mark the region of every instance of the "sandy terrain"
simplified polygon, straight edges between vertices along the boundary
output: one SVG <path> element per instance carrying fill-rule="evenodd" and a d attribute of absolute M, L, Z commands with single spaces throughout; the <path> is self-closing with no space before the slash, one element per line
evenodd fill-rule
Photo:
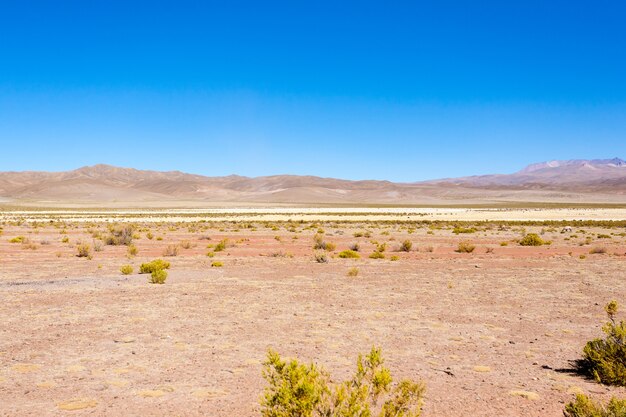
<path fill-rule="evenodd" d="M 254 215 L 234 223 L 199 222 L 199 217 L 179 216 L 187 223 L 160 222 L 142 216 L 136 227 L 138 256 L 128 258 L 126 246 L 104 246 L 89 259 L 76 257 L 76 242 L 93 242 L 93 235 L 106 234 L 104 219 L 80 214 L 80 219 L 40 223 L 5 221 L 0 239 L 0 416 L 86 415 L 129 416 L 259 416 L 258 401 L 264 386 L 261 363 L 269 346 L 284 355 L 322 364 L 338 379 L 352 372 L 357 353 L 380 345 L 394 376 L 421 379 L 428 385 L 424 416 L 561 416 L 564 403 L 581 391 L 600 399 L 626 395 L 625 389 L 604 386 L 571 372 L 571 361 L 578 359 L 585 341 L 601 335 L 605 303 L 614 298 L 626 306 L 626 228 L 574 227 L 573 232 L 561 233 L 561 226 L 480 226 L 476 233 L 454 235 L 449 224 L 432 227 L 407 223 L 383 224 L 356 222 L 328 223 L 263 223 Z M 120 265 L 132 264 L 136 272 L 140 263 L 162 256 L 167 245 L 181 244 L 178 256 L 166 258 L 172 265 L 165 285 L 148 284 L 146 275 L 121 275 Z M 337 244 L 326 265 L 314 262 L 313 237 L 320 226 L 325 232 L 325 240 Z M 550 246 L 522 247 L 516 243 L 524 231 L 541 233 Z M 335 255 L 358 241 L 362 259 L 340 259 Z M 210 258 L 208 247 L 226 238 L 234 245 Z M 477 247 L 471 255 L 454 252 L 460 241 L 470 241 Z M 387 241 L 385 259 L 368 259 L 376 245 Z M 625 218 L 623 211 L 597 212 L 592 218 Z M 393 251 L 406 238 L 414 243 L 410 253 Z M 554 212 L 519 211 L 551 219 Z M 483 216 L 485 211 L 464 211 L 453 215 Z M 347 277 L 348 269 L 358 267 L 358 277 Z M 9 243 L 16 236 L 26 237 L 26 243 Z M 589 254 L 592 248 L 605 248 L 605 254 Z M 210 265 L 216 260 L 224 263 L 221 269 Z M 376 220 L 354 214 L 350 219 Z M 591 215 L 577 210 L 572 216 Z"/>

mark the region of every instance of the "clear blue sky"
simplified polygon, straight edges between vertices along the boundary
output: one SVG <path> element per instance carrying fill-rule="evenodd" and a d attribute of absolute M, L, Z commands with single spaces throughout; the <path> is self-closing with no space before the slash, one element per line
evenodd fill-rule
<path fill-rule="evenodd" d="M 0 11 L 0 170 L 64 170 L 97 163 L 161 170 L 175 169 L 209 175 L 239 174 L 252 176 L 291 173 L 358 179 L 368 178 L 407 181 L 474 174 L 515 171 L 528 163 L 554 159 L 626 157 L 626 5 L 625 1 L 409 1 L 405 2 L 273 1 L 3 1 Z"/>

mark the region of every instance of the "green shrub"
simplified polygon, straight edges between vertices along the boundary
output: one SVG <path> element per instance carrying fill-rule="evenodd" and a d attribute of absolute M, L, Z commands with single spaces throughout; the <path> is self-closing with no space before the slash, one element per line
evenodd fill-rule
<path fill-rule="evenodd" d="M 167 278 L 168 274 L 166 270 L 162 269 L 157 269 L 159 270 L 156 270 L 151 273 L 149 282 L 153 284 L 164 284 Z"/>
<path fill-rule="evenodd" d="M 133 273 L 133 267 L 130 265 L 123 265 L 120 269 L 121 273 L 124 275 L 129 275 Z"/>
<path fill-rule="evenodd" d="M 264 363 L 263 376 L 268 383 L 261 401 L 261 416 L 266 417 L 319 417 L 370 416 L 375 415 L 379 417 L 420 417 L 425 387 L 423 383 L 404 380 L 393 386 L 389 369 L 383 366 L 384 361 L 380 349 L 372 348 L 371 352 L 364 357 L 360 354 L 357 361 L 357 370 L 353 377 L 343 382 L 333 383 L 325 370 L 313 364 L 305 365 L 295 360 L 283 361 L 277 352 L 270 350 Z"/>
<path fill-rule="evenodd" d="M 456 252 L 461 253 L 471 253 L 474 251 L 475 247 L 471 242 L 464 241 L 459 243 Z"/>
<path fill-rule="evenodd" d="M 223 267 L 223 263 L 220 261 L 215 261 L 211 263 L 211 267 Z"/>
<path fill-rule="evenodd" d="M 615 301 L 611 301 L 605 308 L 609 321 L 602 327 L 602 331 L 607 335 L 604 339 L 596 339 L 588 342 L 583 350 L 583 359 L 580 364 L 582 369 L 591 375 L 600 383 L 612 385 L 626 386 L 626 324 L 621 320 L 618 324 L 615 320 L 615 316 L 618 310 L 618 306 Z"/>
<path fill-rule="evenodd" d="M 575 401 L 568 403 L 565 408 L 564 413 L 564 417 L 626 417 L 626 400 L 619 400 L 612 397 L 606 405 L 599 404 L 591 400 L 590 398 L 583 394 L 577 394 Z"/>
<path fill-rule="evenodd" d="M 390 258 L 391 261 L 398 261 L 399 259 L 400 258 L 396 255 L 392 255 Z"/>
<path fill-rule="evenodd" d="M 349 259 L 347 258 L 354 259 L 359 259 L 360 257 L 359 253 L 355 252 L 357 251 L 349 250 L 344 250 L 338 254 L 339 259 L 340 258 Z"/>
<path fill-rule="evenodd" d="M 169 269 L 170 267 L 170 263 L 166 261 L 159 259 L 157 259 L 150 262 L 141 264 L 140 267 L 140 274 L 142 274 L 151 273 L 157 270 Z"/>
<path fill-rule="evenodd" d="M 546 244 L 546 242 L 538 235 L 534 233 L 529 233 L 520 240 L 519 243 L 522 246 L 540 246 Z"/>
<path fill-rule="evenodd" d="M 382 252 L 376 251 L 375 251 L 369 255 L 369 258 L 374 259 L 384 259 L 385 257 L 385 256 Z"/>
<path fill-rule="evenodd" d="M 28 239 L 23 236 L 18 236 L 9 240 L 10 243 L 23 243 Z"/>

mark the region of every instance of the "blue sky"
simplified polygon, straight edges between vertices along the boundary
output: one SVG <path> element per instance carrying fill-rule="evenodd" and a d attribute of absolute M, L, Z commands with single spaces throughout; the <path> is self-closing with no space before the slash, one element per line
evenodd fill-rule
<path fill-rule="evenodd" d="M 383 179 L 407 181 L 485 173 L 512 172 L 531 162 L 554 159 L 626 157 L 626 3 L 619 1 L 540 1 L 326 2 L 92 1 L 4 1 L 0 10 L 0 170 L 64 170 L 97 163 L 161 170 L 178 170 L 209 175 L 309 174 L 354 179 Z"/>

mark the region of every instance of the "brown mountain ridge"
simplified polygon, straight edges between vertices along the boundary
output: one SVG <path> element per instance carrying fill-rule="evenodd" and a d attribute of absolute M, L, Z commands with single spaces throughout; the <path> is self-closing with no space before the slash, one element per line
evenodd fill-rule
<path fill-rule="evenodd" d="M 600 160 L 550 161 L 531 165 L 513 174 L 486 175 L 408 183 L 373 180 L 356 181 L 312 176 L 280 175 L 253 178 L 234 175 L 218 177 L 210 177 L 175 171 L 164 172 L 117 167 L 101 164 L 64 172 L 0 172 L 0 198 L 6 202 L 81 202 L 94 204 L 111 202 L 146 203 L 173 203 L 194 202 L 198 203 L 329 204 L 471 204 L 497 202 L 591 202 L 626 203 L 626 162 L 618 158 Z"/>

